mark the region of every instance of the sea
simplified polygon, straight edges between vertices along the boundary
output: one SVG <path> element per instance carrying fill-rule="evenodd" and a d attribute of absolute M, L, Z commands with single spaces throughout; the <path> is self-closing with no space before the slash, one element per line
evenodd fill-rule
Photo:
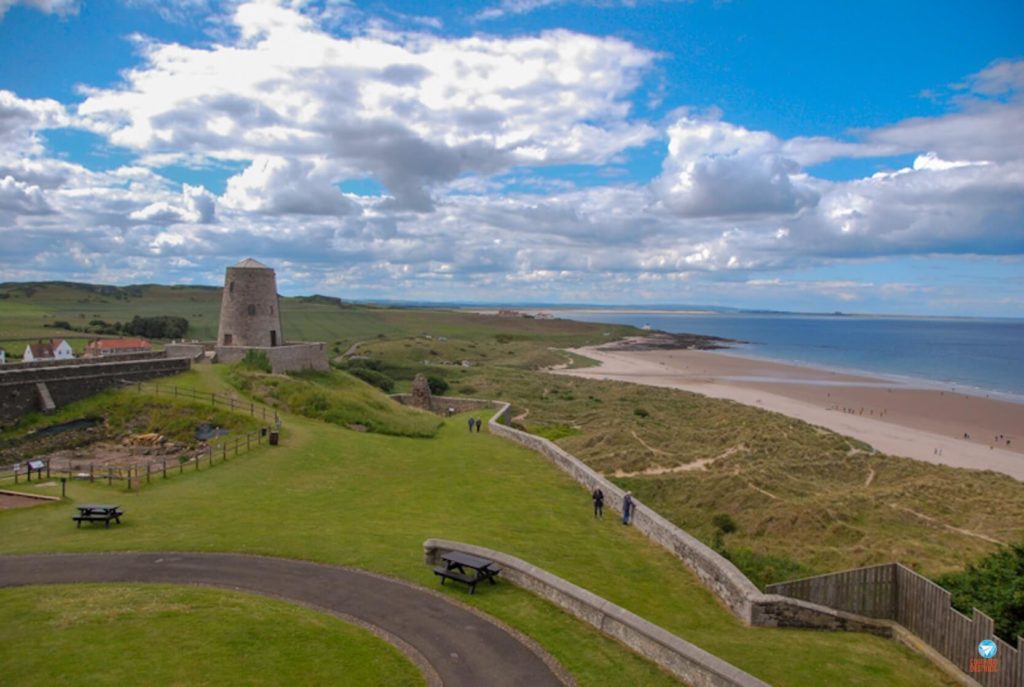
<path fill-rule="evenodd" d="M 1024 319 L 1002 319 L 748 313 L 675 313 L 621 310 L 560 310 L 551 311 L 557 317 L 581 321 L 632 325 L 670 332 L 710 335 L 747 341 L 725 352 L 750 357 L 843 371 L 865 373 L 928 388 L 956 388 L 966 393 L 996 396 L 1024 404 Z"/>

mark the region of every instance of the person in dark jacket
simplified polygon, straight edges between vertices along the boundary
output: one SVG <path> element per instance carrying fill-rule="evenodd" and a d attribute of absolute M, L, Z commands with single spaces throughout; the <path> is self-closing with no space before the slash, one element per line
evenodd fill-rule
<path fill-rule="evenodd" d="M 623 499 L 622 508 L 622 525 L 628 525 L 632 517 L 634 508 L 634 503 L 630 491 L 627 491 Z"/>
<path fill-rule="evenodd" d="M 479 418 L 475 419 L 475 424 L 477 433 L 479 433 L 481 428 L 482 422 L 483 421 Z"/>
<path fill-rule="evenodd" d="M 474 427 L 475 421 L 474 417 L 469 417 L 468 422 L 468 427 L 470 432 L 472 432 Z"/>
<path fill-rule="evenodd" d="M 602 490 L 599 487 L 594 489 L 592 496 L 594 507 L 594 517 L 599 518 L 603 517 L 603 511 L 604 495 Z"/>

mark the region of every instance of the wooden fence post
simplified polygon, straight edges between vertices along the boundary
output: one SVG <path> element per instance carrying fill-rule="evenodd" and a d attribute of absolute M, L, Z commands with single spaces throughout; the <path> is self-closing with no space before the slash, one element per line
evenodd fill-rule
<path fill-rule="evenodd" d="M 163 478 L 166 479 L 167 477 L 167 463 L 166 459 L 163 459 L 162 464 L 162 468 Z"/>
<path fill-rule="evenodd" d="M 110 466 L 108 466 L 108 486 L 112 486 L 113 474 L 113 468 Z"/>
<path fill-rule="evenodd" d="M 151 463 L 147 462 L 146 465 L 146 482 L 148 485 L 151 481 Z"/>
<path fill-rule="evenodd" d="M 94 474 L 94 470 L 95 464 L 94 463 L 90 463 L 89 468 L 89 480 L 92 484 L 95 480 Z"/>
<path fill-rule="evenodd" d="M 132 489 L 132 473 L 131 466 L 129 466 L 127 472 L 127 487 L 130 492 Z"/>

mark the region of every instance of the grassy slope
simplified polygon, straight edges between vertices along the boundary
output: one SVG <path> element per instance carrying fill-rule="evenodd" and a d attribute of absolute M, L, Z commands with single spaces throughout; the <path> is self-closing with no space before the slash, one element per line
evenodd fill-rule
<path fill-rule="evenodd" d="M 399 436 L 430 437 L 435 435 L 440 424 L 440 418 L 432 413 L 397 404 L 379 390 L 342 371 L 312 372 L 286 376 L 280 375 L 268 375 L 236 367 L 230 374 L 231 381 L 241 389 L 273 403 L 281 409 L 344 427 L 360 426 L 368 431 Z"/>
<path fill-rule="evenodd" d="M 159 585 L 80 585 L 0 589 L 0 663 L 4 666 L 3 683 L 9 687 L 25 687 L 71 684 L 118 687 L 131 684 L 210 686 L 249 685 L 389 685 L 400 686 L 425 684 L 420 672 L 394 648 L 367 631 L 333 617 L 281 601 L 231 591 Z"/>
<path fill-rule="evenodd" d="M 65 504 L 0 513 L 0 551 L 179 550 L 234 551 L 273 554 L 354 566 L 434 585 L 420 552 L 421 541 L 433 535 L 490 546 L 524 558 L 612 600 L 776 685 L 932 685 L 945 683 L 941 674 L 923 659 L 891 642 L 863 635 L 744 628 L 676 560 L 631 529 L 624 528 L 611 518 L 596 522 L 591 518 L 588 495 L 566 476 L 534 454 L 487 434 L 467 435 L 461 415 L 450 419 L 434 439 L 407 439 L 355 433 L 301 418 L 287 418 L 281 447 L 260 449 L 212 470 L 182 475 L 140 493 L 117 497 L 128 514 L 122 527 L 75 530 L 70 524 Z M 574 673 L 581 685 L 608 684 L 609 675 L 622 684 L 662 684 L 666 677 L 557 609 L 512 586 L 501 584 L 471 598 L 455 587 L 441 590 L 511 623 L 540 642 Z M 74 483 L 68 494 L 77 501 L 111 498 L 104 486 Z M 208 388 L 216 383 L 209 367 L 186 376 L 188 382 Z"/>

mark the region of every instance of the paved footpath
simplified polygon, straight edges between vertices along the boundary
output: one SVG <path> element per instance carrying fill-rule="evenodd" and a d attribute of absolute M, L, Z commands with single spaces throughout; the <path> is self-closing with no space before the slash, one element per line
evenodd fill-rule
<path fill-rule="evenodd" d="M 372 574 L 339 567 L 279 558 L 215 553 L 100 553 L 9 556 L 0 556 L 0 586 L 102 582 L 194 584 L 222 587 L 272 596 L 348 617 L 377 628 L 420 666 L 429 683 L 455 687 L 477 687 L 481 685 L 539 687 L 564 685 L 540 656 L 513 635 L 488 620 L 433 593 Z"/>

